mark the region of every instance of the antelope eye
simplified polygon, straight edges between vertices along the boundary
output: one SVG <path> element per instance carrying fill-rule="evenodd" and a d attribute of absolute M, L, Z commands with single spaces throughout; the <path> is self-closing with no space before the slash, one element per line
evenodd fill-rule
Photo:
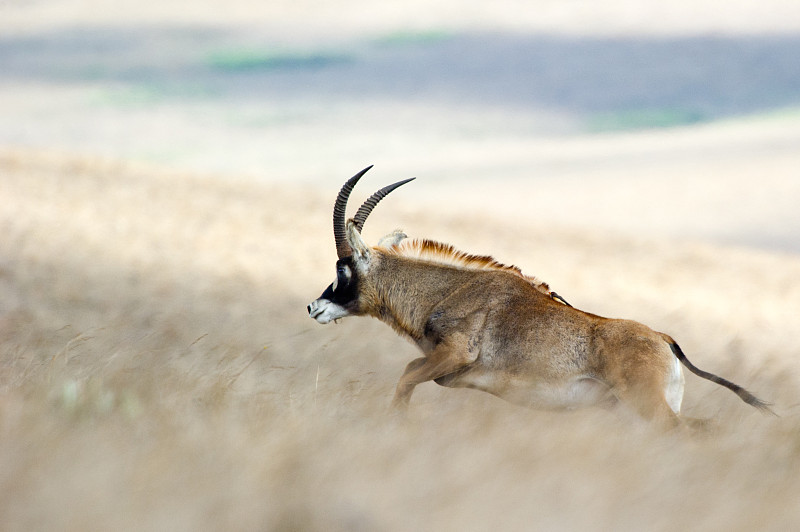
<path fill-rule="evenodd" d="M 345 265 L 341 265 L 337 267 L 337 275 L 332 285 L 332 290 L 335 292 L 340 283 L 344 285 L 348 284 L 351 278 L 351 272 L 349 268 Z"/>

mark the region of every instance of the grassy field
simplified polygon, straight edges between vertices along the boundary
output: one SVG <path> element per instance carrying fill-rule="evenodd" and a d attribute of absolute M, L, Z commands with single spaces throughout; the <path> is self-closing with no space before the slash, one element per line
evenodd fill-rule
<path fill-rule="evenodd" d="M 4 530 L 564 530 L 568 529 L 661 530 L 787 530 L 800 524 L 800 395 L 798 391 L 800 260 L 796 256 L 667 240 L 653 241 L 532 224 L 523 227 L 488 213 L 448 214 L 389 201 L 375 212 L 364 235 L 371 242 L 400 224 L 412 235 L 443 239 L 472 252 L 489 253 L 539 276 L 578 307 L 604 314 L 637 319 L 676 337 L 694 364 L 734 380 L 774 403 L 780 418 L 762 416 L 726 390 L 688 374 L 684 413 L 715 419 L 715 428 L 701 435 L 661 434 L 612 412 L 594 410 L 556 414 L 525 410 L 475 391 L 442 389 L 431 383 L 418 387 L 407 421 L 386 416 L 394 383 L 416 350 L 382 324 L 364 318 L 322 327 L 307 318 L 305 307 L 332 280 L 335 255 L 330 228 L 331 189 L 194 176 L 113 161 L 6 149 L 0 156 L 4 200 L 0 212 L 0 516 Z"/>
<path fill-rule="evenodd" d="M 169 2 L 0 0 L 0 531 L 140 531 L 770 530 L 800 529 L 800 326 L 800 150 L 800 3 L 783 0 L 680 0 L 658 4 L 630 0 L 340 1 L 173 0 Z M 724 389 L 687 373 L 684 414 L 713 420 L 708 432 L 664 434 L 616 412 L 595 409 L 563 414 L 525 410 L 476 391 L 444 389 L 430 382 L 416 388 L 407 420 L 387 415 L 396 380 L 418 351 L 383 324 L 363 318 L 322 326 L 309 319 L 305 307 L 333 280 L 335 256 L 331 227 L 331 202 L 344 179 L 373 162 L 353 201 L 392 181 L 419 176 L 376 210 L 363 234 L 370 244 L 395 228 L 518 265 L 584 311 L 638 320 L 675 337 L 694 364 L 739 383 L 773 404 L 780 417 L 764 416 Z"/>

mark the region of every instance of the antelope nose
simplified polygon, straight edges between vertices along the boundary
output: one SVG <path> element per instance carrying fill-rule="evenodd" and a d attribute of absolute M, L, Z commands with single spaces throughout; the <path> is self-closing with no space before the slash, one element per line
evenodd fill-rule
<path fill-rule="evenodd" d="M 312 310 L 312 308 L 310 304 L 307 307 L 308 313 L 311 314 Z"/>

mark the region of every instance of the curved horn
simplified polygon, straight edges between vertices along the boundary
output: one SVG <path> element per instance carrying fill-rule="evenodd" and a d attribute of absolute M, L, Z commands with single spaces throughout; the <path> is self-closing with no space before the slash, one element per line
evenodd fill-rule
<path fill-rule="evenodd" d="M 372 168 L 372 164 L 346 181 L 339 193 L 335 202 L 333 212 L 333 224 L 334 234 L 338 258 L 344 258 L 352 254 L 346 239 L 345 214 L 348 198 L 358 180 L 368 171 Z"/>
<path fill-rule="evenodd" d="M 367 199 L 358 210 L 354 217 L 354 224 L 360 233 L 367 218 L 376 205 L 386 196 L 395 189 L 415 179 L 417 179 L 414 177 L 387 186 L 382 188 Z"/>

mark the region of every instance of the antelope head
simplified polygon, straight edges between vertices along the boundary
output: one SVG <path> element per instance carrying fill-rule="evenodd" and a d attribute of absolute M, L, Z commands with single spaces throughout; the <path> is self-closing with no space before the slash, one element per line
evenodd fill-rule
<path fill-rule="evenodd" d="M 359 305 L 361 280 L 369 273 L 372 252 L 362 239 L 360 233 L 367 218 L 378 203 L 393 190 L 411 181 L 416 178 L 406 179 L 380 189 L 367 199 L 360 207 L 353 218 L 346 220 L 345 213 L 349 196 L 358 181 L 373 166 L 369 166 L 346 181 L 338 195 L 333 208 L 333 225 L 335 242 L 338 258 L 336 265 L 336 277 L 320 296 L 307 307 L 310 317 L 323 324 L 351 315 L 359 315 L 363 313 Z M 397 231 L 385 237 L 390 240 L 387 245 L 395 244 L 406 236 Z"/>

